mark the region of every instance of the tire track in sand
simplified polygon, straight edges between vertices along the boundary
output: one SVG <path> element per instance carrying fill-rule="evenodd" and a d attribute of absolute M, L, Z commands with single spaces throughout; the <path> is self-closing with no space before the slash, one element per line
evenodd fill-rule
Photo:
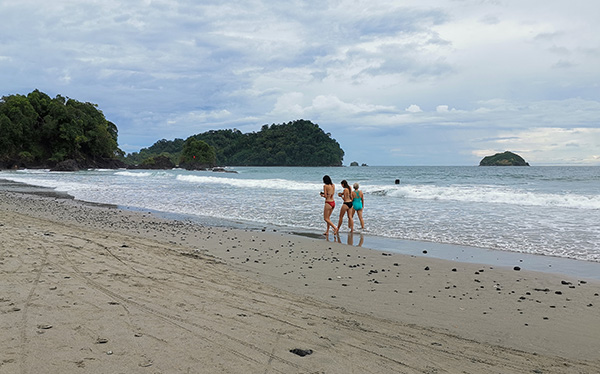
<path fill-rule="evenodd" d="M 145 304 L 128 298 L 110 290 L 87 276 L 79 268 L 69 257 L 62 245 L 60 249 L 62 257 L 71 265 L 72 271 L 59 264 L 54 264 L 64 271 L 73 274 L 98 291 L 110 297 L 132 306 L 146 313 L 154 316 L 205 341 L 247 361 L 261 366 L 276 361 L 298 370 L 306 372 L 310 370 L 297 364 L 254 345 L 243 340 L 239 339 L 203 324 L 198 323 L 160 311 Z M 230 341 L 239 345 L 250 349 L 264 356 L 266 360 L 259 360 L 240 351 L 232 348 L 227 344 L 219 343 L 224 339 L 213 339 L 208 337 L 207 334 L 201 334 L 197 332 L 193 328 L 220 336 Z M 282 373 L 288 373 L 289 371 L 277 369 L 271 366 L 270 369 Z"/>
<path fill-rule="evenodd" d="M 20 354 L 19 352 L 20 370 L 21 374 L 27 374 L 27 359 L 28 355 L 27 348 L 28 337 L 27 339 L 28 319 L 28 314 L 30 305 L 40 280 L 42 272 L 47 263 L 47 258 L 48 254 L 46 248 L 42 245 L 41 263 L 38 268 L 34 270 L 35 274 L 35 278 L 29 292 L 24 304 L 19 324 L 20 338 Z"/>

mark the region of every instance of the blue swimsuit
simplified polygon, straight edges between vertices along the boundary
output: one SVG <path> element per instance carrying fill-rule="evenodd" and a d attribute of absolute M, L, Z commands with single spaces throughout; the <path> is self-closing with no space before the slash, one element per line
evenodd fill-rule
<path fill-rule="evenodd" d="M 356 190 L 355 192 L 356 196 L 353 200 L 352 205 L 353 203 L 353 208 L 357 211 L 362 209 L 363 208 L 362 204 L 362 200 L 359 194 L 359 190 Z"/>

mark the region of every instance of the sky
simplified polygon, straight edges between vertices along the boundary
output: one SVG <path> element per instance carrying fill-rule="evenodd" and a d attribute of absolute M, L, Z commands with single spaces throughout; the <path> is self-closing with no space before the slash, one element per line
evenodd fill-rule
<path fill-rule="evenodd" d="M 508 150 L 519 154 L 532 165 L 600 165 L 600 1 L 592 0 L 312 0 L 302 1 L 251 0 L 247 1 L 137 0 L 22 0 L 0 2 L 0 95 L 26 94 L 37 89 L 53 97 L 57 95 L 95 104 L 119 129 L 119 148 L 129 153 L 151 145 L 159 139 L 183 138 L 210 130 L 235 128 L 243 132 L 259 131 L 263 124 L 278 124 L 300 119 L 311 120 L 338 141 L 345 152 L 344 165 L 354 161 L 371 165 L 477 165 L 483 157 Z"/>

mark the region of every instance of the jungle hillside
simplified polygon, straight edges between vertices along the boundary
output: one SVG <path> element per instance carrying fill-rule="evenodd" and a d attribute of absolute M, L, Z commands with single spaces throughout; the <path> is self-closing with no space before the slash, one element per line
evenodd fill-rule
<path fill-rule="evenodd" d="M 190 139 L 194 139 L 205 143 L 214 149 L 215 158 L 214 163 L 219 166 L 342 166 L 344 152 L 337 141 L 333 139 L 329 133 L 325 133 L 318 125 L 306 120 L 297 120 L 282 124 L 263 125 L 259 132 L 243 133 L 238 130 L 212 130 L 191 136 L 187 140 L 179 139 L 169 140 L 163 139 L 158 141 L 150 147 L 142 149 L 138 152 L 128 154 L 123 160 L 130 165 L 140 165 L 149 159 L 155 159 L 159 156 L 168 157 L 175 165 L 185 160 L 189 161 L 190 153 L 184 155 L 184 147 L 186 143 L 190 144 Z"/>

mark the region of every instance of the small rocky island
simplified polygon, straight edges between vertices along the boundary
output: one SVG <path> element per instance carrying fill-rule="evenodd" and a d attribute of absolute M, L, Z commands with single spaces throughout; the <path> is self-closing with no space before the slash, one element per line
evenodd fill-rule
<path fill-rule="evenodd" d="M 487 156 L 483 158 L 480 162 L 479 166 L 529 166 L 529 164 L 520 156 L 516 154 L 509 151 L 504 151 L 506 152 L 496 154 L 492 156 Z"/>

